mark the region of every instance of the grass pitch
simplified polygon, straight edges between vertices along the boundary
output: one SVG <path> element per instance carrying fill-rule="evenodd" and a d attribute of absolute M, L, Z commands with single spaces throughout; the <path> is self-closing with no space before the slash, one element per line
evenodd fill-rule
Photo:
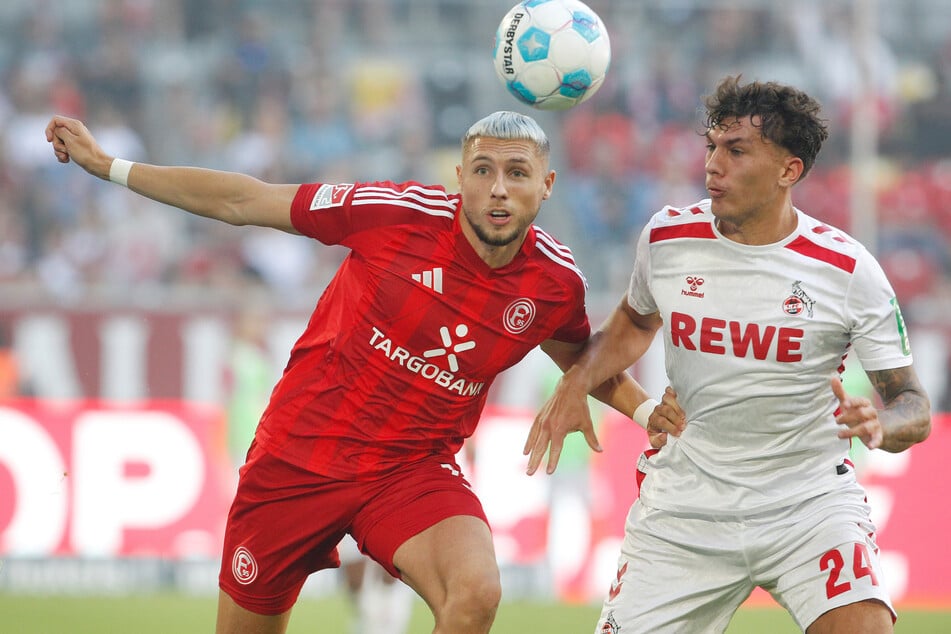
<path fill-rule="evenodd" d="M 149 594 L 113 597 L 0 595 L 0 630 L 6 634 L 174 634 L 209 633 L 214 631 L 216 601 L 215 597 L 188 597 L 175 594 Z M 590 634 L 599 614 L 599 607 L 522 601 L 502 602 L 492 634 L 518 634 L 541 632 L 548 634 Z M 345 597 L 335 595 L 321 599 L 304 598 L 294 607 L 288 634 L 346 634 L 350 632 L 351 608 Z M 800 631 L 782 609 L 744 607 L 736 614 L 727 634 L 794 634 Z M 901 610 L 896 634 L 948 634 L 951 630 L 951 609 L 945 611 Z M 432 618 L 422 601 L 416 601 L 409 634 L 425 634 L 432 631 Z"/>

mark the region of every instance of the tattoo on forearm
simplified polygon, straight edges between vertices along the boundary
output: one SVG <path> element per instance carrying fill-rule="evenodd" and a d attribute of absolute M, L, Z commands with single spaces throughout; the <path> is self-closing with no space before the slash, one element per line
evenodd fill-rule
<path fill-rule="evenodd" d="M 881 448 L 891 452 L 901 451 L 926 438 L 929 434 L 931 421 L 930 402 L 913 369 L 910 367 L 873 371 L 867 373 L 885 408 L 879 415 L 886 435 Z"/>

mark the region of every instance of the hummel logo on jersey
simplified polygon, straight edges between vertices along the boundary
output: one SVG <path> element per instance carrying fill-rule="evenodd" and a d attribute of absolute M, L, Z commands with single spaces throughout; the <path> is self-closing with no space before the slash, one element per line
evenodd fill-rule
<path fill-rule="evenodd" d="M 682 289 L 682 295 L 700 298 L 704 298 L 704 293 L 699 291 L 699 289 L 705 282 L 704 278 L 697 276 L 687 276 L 685 279 L 685 283 L 689 289 Z"/>
<path fill-rule="evenodd" d="M 434 267 L 433 269 L 424 271 L 420 273 L 416 273 L 412 274 L 412 279 L 426 287 L 431 289 L 437 293 L 443 294 L 443 267 Z"/>
<path fill-rule="evenodd" d="M 439 332 L 444 347 L 428 350 L 423 352 L 423 357 L 427 359 L 447 355 L 447 360 L 451 371 L 456 373 L 459 369 L 456 353 L 473 349 L 477 344 L 473 341 L 465 341 L 452 345 L 453 339 L 448 327 L 442 326 Z M 460 324 L 455 327 L 454 333 L 457 338 L 465 338 L 468 334 L 468 327 L 464 324 Z"/>

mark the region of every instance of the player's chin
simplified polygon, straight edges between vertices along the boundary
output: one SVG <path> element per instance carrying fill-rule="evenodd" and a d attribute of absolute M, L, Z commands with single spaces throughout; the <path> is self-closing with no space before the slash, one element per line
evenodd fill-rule
<path fill-rule="evenodd" d="M 729 211 L 729 205 L 725 200 L 723 196 L 710 196 L 710 208 L 712 213 L 719 218 L 722 216 L 727 215 Z M 726 219 L 725 217 L 720 219 Z"/>
<path fill-rule="evenodd" d="M 502 226 L 494 225 L 483 229 L 479 233 L 479 237 L 485 244 L 495 247 L 502 247 L 507 246 L 519 239 L 521 233 L 519 229 L 510 225 Z"/>

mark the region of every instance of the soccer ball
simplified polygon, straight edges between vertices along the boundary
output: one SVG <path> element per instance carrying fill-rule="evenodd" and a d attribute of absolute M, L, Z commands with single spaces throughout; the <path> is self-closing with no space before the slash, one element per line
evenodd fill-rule
<path fill-rule="evenodd" d="M 508 12 L 499 25 L 495 38 L 494 64 L 497 75 L 511 94 L 524 103 L 541 110 L 565 110 L 590 98 L 602 85 L 610 63 L 611 53 L 609 37 L 601 18 L 586 5 L 577 0 L 523 0 Z"/>

